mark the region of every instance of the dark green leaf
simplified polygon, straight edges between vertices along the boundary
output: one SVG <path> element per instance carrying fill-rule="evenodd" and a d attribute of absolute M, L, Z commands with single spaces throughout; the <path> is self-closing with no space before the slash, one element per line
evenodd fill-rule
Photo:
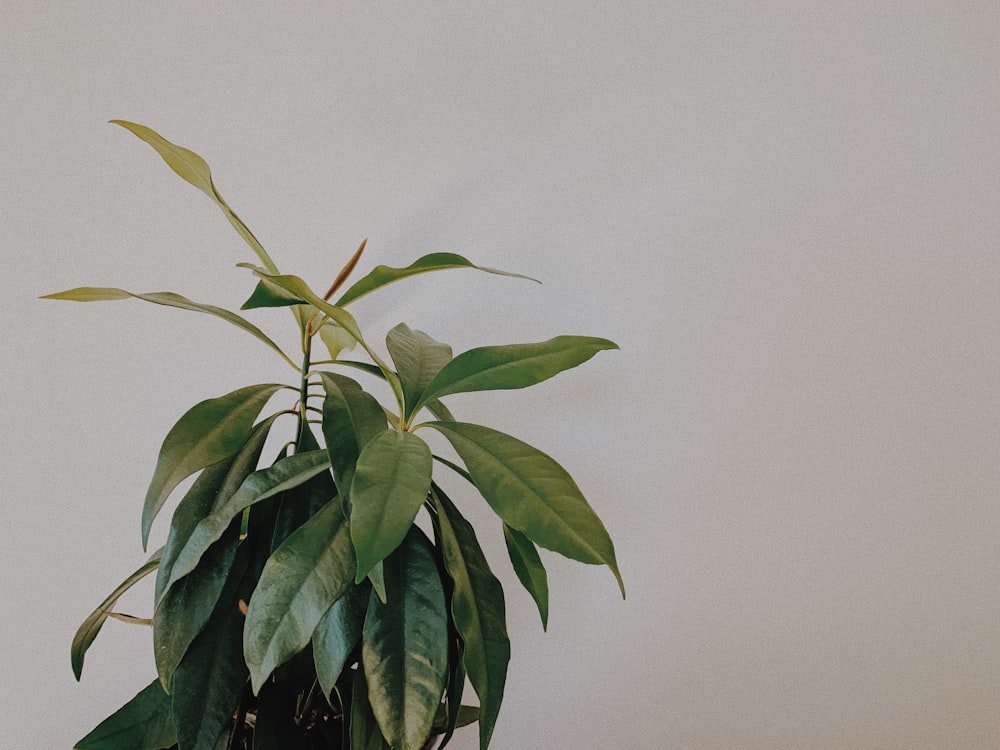
<path fill-rule="evenodd" d="M 156 569 L 159 565 L 163 549 L 154 553 L 150 560 L 143 565 L 120 584 L 84 621 L 77 630 L 71 645 L 71 664 L 75 676 L 78 681 L 81 676 L 85 654 L 101 629 L 111 609 L 120 597 L 137 582 Z"/>
<path fill-rule="evenodd" d="M 405 323 L 400 323 L 388 333 L 386 340 L 387 347 L 398 372 L 402 386 L 406 408 L 405 418 L 409 419 L 413 409 L 434 377 L 452 358 L 452 350 L 449 345 L 438 342 L 423 332 L 411 330 Z"/>
<path fill-rule="evenodd" d="M 431 426 L 444 434 L 462 459 L 479 491 L 504 522 L 523 533 L 536 544 L 581 562 L 607 565 L 615 575 L 624 596 L 624 587 L 618 568 L 613 544 L 603 524 L 590 506 L 569 474 L 549 456 L 513 437 L 482 426 L 457 422 L 429 422 L 426 426 Z"/>
<path fill-rule="evenodd" d="M 325 451 L 320 450 L 296 454 L 280 459 L 271 467 L 256 471 L 249 475 L 234 494 L 208 516 L 199 522 L 177 554 L 170 577 L 165 585 L 165 590 L 194 570 L 205 551 L 222 535 L 236 516 L 252 505 L 301 484 L 317 474 L 328 469 L 329 462 Z"/>
<path fill-rule="evenodd" d="M 432 253 L 422 257 L 406 268 L 395 268 L 382 265 L 375 267 L 372 271 L 349 288 L 335 304 L 341 307 L 377 289 L 399 280 L 412 276 L 433 271 L 464 268 L 474 269 L 490 273 L 536 281 L 529 277 L 474 265 L 462 256 L 451 253 Z"/>
<path fill-rule="evenodd" d="M 275 668 L 302 650 L 309 642 L 320 620 L 334 602 L 344 594 L 353 579 L 354 565 L 348 528 L 339 500 L 328 504 L 290 536 L 271 556 L 267 562 L 249 605 L 244 634 L 244 652 L 255 694 Z"/>
<path fill-rule="evenodd" d="M 606 339 L 577 336 L 560 336 L 540 343 L 482 347 L 463 352 L 443 366 L 426 389 L 416 407 L 421 407 L 430 399 L 461 392 L 514 389 L 524 388 L 543 381 L 586 361 L 602 350 L 617 349 L 617 345 Z"/>
<path fill-rule="evenodd" d="M 66 300 L 83 302 L 98 301 L 107 301 L 134 298 L 170 307 L 206 313 L 220 318 L 250 333 L 268 346 L 277 353 L 290 365 L 298 369 L 289 357 L 282 351 L 278 345 L 261 330 L 242 317 L 225 309 L 192 301 L 178 294 L 170 292 L 160 292 L 137 294 L 114 288 L 82 287 L 40 297 L 44 299 Z"/>
<path fill-rule="evenodd" d="M 270 551 L 274 551 L 292 533 L 335 497 L 337 492 L 333 479 L 329 471 L 323 471 L 301 484 L 282 493 L 274 521 Z M 304 425 L 297 448 L 297 452 L 321 450 L 309 426 Z"/>
<path fill-rule="evenodd" d="M 355 467 L 362 447 L 387 429 L 387 420 L 381 405 L 354 380 L 336 373 L 320 372 L 325 394 L 323 408 L 323 430 L 335 482 L 342 497 L 348 497 Z"/>
<path fill-rule="evenodd" d="M 360 454 L 351 487 L 350 531 L 358 562 L 356 582 L 363 580 L 373 566 L 398 546 L 405 536 L 430 489 L 432 465 L 431 451 L 422 439 L 409 432 L 386 430 L 365 445 Z"/>
<path fill-rule="evenodd" d="M 368 585 L 350 586 L 344 595 L 335 602 L 320 620 L 312 637 L 313 654 L 318 680 L 326 696 L 330 695 L 342 672 L 351 653 L 360 641 L 370 590 Z"/>
<path fill-rule="evenodd" d="M 463 661 L 470 680 L 480 699 L 480 749 L 487 750 L 502 701 L 508 663 L 510 658 L 510 643 L 507 635 L 503 591 L 500 583 L 491 572 L 472 527 L 440 489 L 436 488 L 432 493 L 441 530 L 441 549 L 446 569 L 454 584 L 451 602 L 453 620 L 463 642 Z"/>
<path fill-rule="evenodd" d="M 548 587 L 546 571 L 535 546 L 525 535 L 504 523 L 503 528 L 505 541 L 509 556 L 516 574 L 522 584 L 535 601 L 543 624 L 543 630 L 547 630 L 548 606 Z"/>
<path fill-rule="evenodd" d="M 449 743 L 458 725 L 461 703 L 467 675 L 464 665 L 462 640 L 454 627 L 453 617 L 449 625 L 449 673 L 444 705 L 439 710 L 439 714 L 435 721 L 435 727 L 443 729 L 443 733 L 438 750 L 443 750 Z M 440 528 L 439 523 L 436 527 L 438 534 L 438 545 L 440 549 Z"/>
<path fill-rule="evenodd" d="M 167 435 L 161 448 L 152 480 L 145 499 L 142 516 L 142 540 L 145 547 L 153 520 L 174 488 L 187 477 L 199 470 L 237 454 L 249 440 L 254 420 L 268 400 L 284 385 L 266 384 L 246 387 L 220 397 L 201 402 L 184 414 Z"/>
<path fill-rule="evenodd" d="M 381 733 L 368 698 L 368 688 L 363 669 L 359 668 L 355 674 L 353 683 L 350 720 L 350 750 L 391 750 Z"/>
<path fill-rule="evenodd" d="M 384 605 L 373 595 L 370 600 L 363 633 L 362 661 L 369 688 L 369 700 L 382 733 L 391 746 L 399 750 L 421 750 L 429 737 L 434 719 L 444 691 L 448 669 L 448 623 L 444 592 L 432 546 L 418 528 L 412 526 L 404 542 L 384 561 L 387 601 Z"/>
<path fill-rule="evenodd" d="M 158 680 L 154 680 L 125 705 L 105 720 L 74 746 L 75 750 L 161 750 L 172 747 L 176 742 L 169 695 L 164 692 Z"/>

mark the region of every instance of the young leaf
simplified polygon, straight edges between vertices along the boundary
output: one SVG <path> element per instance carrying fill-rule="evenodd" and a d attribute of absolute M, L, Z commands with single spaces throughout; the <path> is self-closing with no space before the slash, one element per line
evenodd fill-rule
<path fill-rule="evenodd" d="M 200 402 L 184 414 L 167 435 L 161 448 L 152 480 L 146 495 L 142 516 L 142 541 L 145 549 L 152 523 L 171 492 L 180 482 L 195 472 L 238 453 L 250 437 L 254 420 L 271 396 L 285 386 L 272 384 L 245 387 L 221 397 Z"/>
<path fill-rule="evenodd" d="M 209 515 L 198 523 L 177 554 L 170 576 L 164 587 L 166 589 L 195 569 L 204 553 L 225 531 L 236 516 L 252 505 L 301 484 L 317 474 L 328 469 L 329 462 L 325 451 L 319 450 L 296 454 L 280 459 L 269 468 L 256 471 L 249 475 L 236 492 Z"/>
<path fill-rule="evenodd" d="M 508 663 L 510 658 L 510 643 L 506 630 L 504 597 L 500 582 L 493 576 L 472 527 L 440 489 L 435 487 L 432 494 L 441 531 L 441 549 L 446 569 L 454 584 L 451 600 L 452 617 L 464 645 L 463 661 L 469 678 L 480 699 L 480 749 L 487 750 L 502 701 Z"/>
<path fill-rule="evenodd" d="M 263 308 L 283 307 L 306 304 L 303 300 L 266 280 L 260 279 L 250 297 L 241 305 L 240 309 L 245 310 Z"/>
<path fill-rule="evenodd" d="M 271 556 L 267 562 L 249 605 L 244 633 L 244 651 L 255 695 L 274 669 L 302 650 L 309 642 L 320 620 L 334 602 L 342 596 L 352 582 L 354 570 L 348 527 L 339 500 L 329 503 L 289 537 Z"/>
<path fill-rule="evenodd" d="M 518 274 L 477 266 L 460 255 L 449 253 L 432 253 L 422 257 L 406 268 L 395 268 L 382 265 L 375 267 L 372 271 L 349 288 L 336 302 L 337 307 L 342 307 L 375 290 L 399 280 L 415 275 L 434 271 L 463 268 L 470 268 L 490 273 L 524 279 L 537 282 L 537 280 Z"/>
<path fill-rule="evenodd" d="M 203 192 L 216 203 L 233 226 L 255 253 L 264 266 L 273 272 L 277 273 L 277 268 L 260 243 L 224 200 L 215 188 L 208 165 L 202 157 L 190 150 L 170 142 L 148 127 L 123 120 L 112 120 L 111 122 L 125 128 L 154 148 L 171 168 L 182 178 Z"/>
<path fill-rule="evenodd" d="M 618 568 L 613 544 L 602 522 L 587 502 L 569 474 L 549 456 L 513 437 L 482 426 L 457 422 L 427 422 L 448 439 L 465 464 L 472 479 L 482 495 L 505 523 L 522 532 L 535 543 L 572 559 L 591 564 L 606 564 L 614 574 L 624 597 L 624 586 Z"/>
<path fill-rule="evenodd" d="M 369 700 L 382 733 L 390 745 L 398 750 L 421 750 L 428 738 L 445 686 L 448 668 L 448 624 L 444 592 L 431 544 L 419 529 L 412 527 L 403 543 L 385 561 L 387 601 L 384 605 L 372 594 L 363 632 L 362 660 L 369 687 Z"/>
<path fill-rule="evenodd" d="M 430 449 L 422 439 L 411 433 L 394 430 L 387 430 L 367 443 L 361 451 L 351 485 L 350 531 L 358 562 L 356 582 L 364 580 L 371 568 L 401 543 L 426 497 L 431 485 L 432 460 Z"/>
<path fill-rule="evenodd" d="M 240 316 L 225 309 L 210 305 L 195 302 L 173 292 L 162 292 L 138 294 L 115 288 L 82 287 L 44 296 L 40 299 L 68 300 L 84 302 L 117 300 L 134 298 L 165 306 L 210 314 L 220 318 L 250 333 L 268 346 L 282 357 L 292 368 L 299 369 L 273 340 L 257 327 Z"/>
<path fill-rule="evenodd" d="M 384 410 L 375 398 L 363 390 L 357 381 L 335 373 L 320 372 L 325 394 L 323 409 L 323 430 L 334 478 L 341 497 L 347 498 L 355 467 L 362 447 L 387 429 L 387 422 Z"/>
<path fill-rule="evenodd" d="M 71 663 L 74 675 L 79 682 L 81 675 L 85 654 L 101 629 L 111 609 L 120 597 L 140 580 L 159 567 L 162 551 L 162 547 L 143 565 L 120 584 L 84 621 L 77 630 L 71 645 Z"/>
<path fill-rule="evenodd" d="M 342 673 L 351 653 L 360 641 L 370 590 L 368 585 L 350 586 L 346 593 L 333 604 L 320 620 L 312 636 L 313 655 L 317 679 L 326 697 L 330 695 Z"/>
<path fill-rule="evenodd" d="M 424 332 L 411 330 L 405 323 L 400 323 L 388 333 L 386 340 L 387 347 L 398 372 L 402 386 L 406 408 L 405 418 L 409 419 L 413 408 L 435 376 L 452 358 L 452 350 L 450 346 L 436 341 Z"/>
<path fill-rule="evenodd" d="M 577 336 L 560 336 L 541 343 L 481 347 L 464 352 L 443 366 L 428 386 L 415 408 L 423 406 L 428 400 L 459 392 L 524 388 L 543 381 L 586 361 L 602 350 L 617 349 L 617 345 L 606 339 Z"/>
<path fill-rule="evenodd" d="M 172 717 L 170 696 L 164 692 L 158 680 L 155 680 L 121 708 L 102 722 L 74 746 L 74 750 L 162 750 L 174 746 L 177 741 Z"/>
<path fill-rule="evenodd" d="M 546 571 L 535 546 L 525 535 L 505 523 L 503 527 L 504 537 L 509 556 L 516 574 L 523 586 L 535 601 L 543 624 L 543 630 L 547 630 L 548 606 L 548 587 Z"/>

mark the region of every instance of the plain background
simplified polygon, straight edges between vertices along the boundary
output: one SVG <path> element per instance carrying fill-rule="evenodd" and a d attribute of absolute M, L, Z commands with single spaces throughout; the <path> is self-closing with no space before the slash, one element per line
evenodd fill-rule
<path fill-rule="evenodd" d="M 415 279 L 353 309 L 374 342 L 401 319 L 462 349 L 575 333 L 610 337 L 622 347 L 533 390 L 455 398 L 454 409 L 546 449 L 572 472 L 614 537 L 630 596 L 621 602 L 609 572 L 546 555 L 554 593 L 548 634 L 510 572 L 495 525 L 477 515 L 494 566 L 506 584 L 514 655 L 494 748 L 1000 748 L 1000 525 L 998 448 L 1000 364 L 1000 11 L 993 2 L 841 2 L 169 3 L 0 0 L 0 186 L 3 497 L 0 656 L 3 748 L 66 748 L 153 677 L 149 631 L 111 621 L 89 654 L 81 686 L 72 679 L 67 651 L 76 625 L 144 556 L 139 543 L 139 508 L 162 436 L 189 405 L 246 384 L 291 376 L 265 347 L 216 319 L 131 301 L 85 305 L 37 301 L 37 295 L 85 284 L 177 293 L 236 309 L 253 284 L 236 263 L 254 258 L 207 199 L 174 175 L 150 149 L 107 119 L 138 120 L 208 159 L 219 189 L 285 269 L 323 288 L 364 236 L 370 240 L 361 271 L 442 250 L 539 278 L 543 286 L 465 271 Z M 279 311 L 253 318 L 294 350 L 291 320 Z M 127 612 L 149 614 L 148 587 L 122 602 Z M 475 748 L 474 731 L 452 747 Z"/>

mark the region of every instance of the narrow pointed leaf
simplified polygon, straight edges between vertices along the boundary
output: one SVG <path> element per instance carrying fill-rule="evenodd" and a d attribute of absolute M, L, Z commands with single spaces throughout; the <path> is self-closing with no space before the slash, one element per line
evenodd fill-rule
<path fill-rule="evenodd" d="M 354 570 L 348 527 L 338 500 L 328 504 L 287 539 L 272 555 L 266 564 L 249 606 L 244 633 L 244 652 L 255 694 L 275 668 L 302 650 L 309 642 L 320 620 L 336 600 L 340 598 L 352 583 Z"/>
<path fill-rule="evenodd" d="M 332 475 L 329 471 L 322 471 L 301 484 L 282 493 L 278 501 L 278 507 L 272 524 L 271 541 L 269 554 L 279 547 L 291 534 L 336 496 L 337 492 Z M 301 452 L 320 450 L 320 446 L 316 439 L 310 426 L 304 424 L 296 451 Z"/>
<path fill-rule="evenodd" d="M 618 568 L 613 544 L 602 522 L 587 502 L 571 477 L 557 462 L 537 449 L 509 435 L 478 425 L 456 422 L 427 422 L 446 437 L 462 459 L 479 491 L 504 522 L 523 533 L 536 544 L 578 561 L 594 564 L 606 564 L 614 574 L 624 597 L 624 587 Z"/>
<path fill-rule="evenodd" d="M 285 307 L 295 305 L 306 304 L 303 300 L 268 281 L 260 279 L 250 297 L 242 304 L 240 309 L 245 310 L 263 308 Z"/>
<path fill-rule="evenodd" d="M 82 287 L 40 297 L 43 299 L 65 300 L 85 302 L 119 300 L 133 298 L 161 305 L 209 314 L 222 319 L 250 333 L 280 355 L 288 364 L 297 369 L 297 367 L 278 345 L 260 329 L 239 315 L 219 307 L 195 302 L 175 293 L 170 292 L 134 293 L 114 288 Z"/>
<path fill-rule="evenodd" d="M 405 323 L 400 323 L 388 333 L 386 340 L 388 350 L 396 367 L 402 386 L 406 408 L 405 418 L 409 419 L 413 409 L 434 377 L 452 358 L 452 350 L 449 345 L 436 341 L 424 332 L 411 330 Z"/>
<path fill-rule="evenodd" d="M 524 388 L 541 382 L 590 359 L 599 351 L 618 348 L 616 344 L 606 339 L 577 336 L 560 336 L 544 342 L 475 348 L 458 355 L 441 369 L 427 387 L 417 408 L 430 399 L 461 392 L 515 389 Z"/>
<path fill-rule="evenodd" d="M 357 555 L 357 582 L 363 580 L 373 566 L 398 546 L 405 536 L 430 489 L 432 466 L 431 452 L 426 443 L 413 433 L 387 429 L 364 446 L 359 457 L 350 490 L 351 506 L 351 536 Z"/>
<path fill-rule="evenodd" d="M 142 540 L 145 548 L 153 521 L 173 489 L 183 480 L 197 471 L 238 453 L 250 438 L 254 420 L 271 396 L 284 386 L 272 384 L 245 387 L 221 397 L 207 400 L 196 405 L 183 415 L 167 435 L 161 448 L 154 474 L 144 502 L 142 517 Z"/>
<path fill-rule="evenodd" d="M 248 507 L 298 485 L 319 473 L 328 469 L 329 462 L 325 451 L 318 450 L 296 454 L 280 459 L 271 467 L 254 472 L 247 477 L 236 492 L 208 516 L 198 523 L 177 554 L 166 589 L 195 569 L 207 549 L 223 534 L 235 517 Z"/>
<path fill-rule="evenodd" d="M 487 750 L 502 701 L 510 652 L 510 642 L 506 630 L 505 607 L 502 587 L 491 571 L 472 527 L 439 488 L 432 492 L 441 530 L 441 548 L 445 566 L 454 585 L 451 601 L 452 617 L 463 643 L 463 661 L 469 678 L 480 699 L 480 749 Z"/>
<path fill-rule="evenodd" d="M 74 675 L 78 681 L 81 676 L 85 654 L 101 629 L 111 609 L 122 595 L 144 577 L 158 568 L 163 550 L 155 552 L 150 559 L 127 578 L 85 619 L 76 632 L 71 645 L 71 663 Z"/>
<path fill-rule="evenodd" d="M 386 430 L 387 424 L 385 413 L 378 401 L 371 395 L 364 391 L 356 381 L 336 373 L 320 372 L 325 394 L 323 409 L 323 430 L 335 482 L 342 497 L 348 497 L 355 467 L 362 448 L 375 437 Z"/>
<path fill-rule="evenodd" d="M 345 594 L 330 607 L 320 620 L 312 637 L 313 655 L 318 680 L 325 696 L 330 696 L 342 672 L 351 653 L 360 641 L 370 590 L 368 585 L 350 586 Z"/>
<path fill-rule="evenodd" d="M 263 264 L 271 271 L 277 272 L 277 268 L 258 240 L 227 204 L 215 188 L 208 165 L 202 157 L 190 150 L 169 142 L 153 130 L 145 126 L 122 120 L 110 121 L 128 130 L 154 148 L 171 168 L 182 178 L 203 192 L 216 203 L 236 230 L 252 249 Z"/>
<path fill-rule="evenodd" d="M 530 277 L 475 265 L 462 256 L 451 253 L 433 253 L 424 256 L 405 268 L 395 268 L 382 265 L 375 267 L 372 271 L 349 288 L 336 302 L 337 307 L 342 307 L 375 290 L 399 280 L 412 276 L 433 271 L 466 268 L 538 282 Z"/>
<path fill-rule="evenodd" d="M 524 534 L 504 523 L 503 527 L 504 537 L 509 556 L 516 574 L 523 586 L 536 603 L 543 626 L 543 630 L 547 630 L 548 608 L 548 592 L 547 573 L 541 560 L 536 547 Z"/>
<path fill-rule="evenodd" d="M 74 746 L 74 750 L 161 750 L 172 747 L 176 742 L 169 695 L 164 692 L 158 680 L 155 680 L 120 709 L 106 719 Z"/>
<path fill-rule="evenodd" d="M 390 745 L 398 750 L 421 750 L 428 738 L 444 691 L 448 668 L 448 624 L 444 592 L 431 544 L 417 527 L 412 527 L 403 543 L 385 562 L 387 601 L 384 605 L 373 595 L 370 600 L 363 636 L 362 661 L 369 688 L 369 700 L 382 733 Z"/>

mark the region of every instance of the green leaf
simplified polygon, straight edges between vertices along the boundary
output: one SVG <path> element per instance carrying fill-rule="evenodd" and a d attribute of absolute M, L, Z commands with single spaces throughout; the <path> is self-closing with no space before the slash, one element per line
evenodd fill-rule
<path fill-rule="evenodd" d="M 337 360 L 341 353 L 353 350 L 357 342 L 349 333 L 336 323 L 329 320 L 319 328 L 319 335 L 327 349 L 332 360 Z"/>
<path fill-rule="evenodd" d="M 480 749 L 484 750 L 488 747 L 503 698 L 507 668 L 510 657 L 510 642 L 506 631 L 505 608 L 502 586 L 491 571 L 472 527 L 440 489 L 436 487 L 432 492 L 441 531 L 441 550 L 446 569 L 454 584 L 451 602 L 453 620 L 464 644 L 463 661 L 469 678 L 480 699 Z"/>
<path fill-rule="evenodd" d="M 384 563 L 387 594 L 387 602 L 383 604 L 372 594 L 363 632 L 362 663 L 369 686 L 369 700 L 382 733 L 390 745 L 398 750 L 421 750 L 428 738 L 444 691 L 448 669 L 448 624 L 444 591 L 431 544 L 417 527 L 412 527 L 403 543 Z"/>
<path fill-rule="evenodd" d="M 220 599 L 206 627 L 193 642 L 174 673 L 172 687 L 172 708 L 178 739 L 178 746 L 186 750 L 214 750 L 218 738 L 231 724 L 247 679 L 247 670 L 242 657 L 243 616 L 237 607 L 237 589 L 243 570 L 237 569 L 226 581 L 227 591 Z"/>
<path fill-rule="evenodd" d="M 569 473 L 549 456 L 513 437 L 479 425 L 456 422 L 427 422 L 446 437 L 462 459 L 479 491 L 503 521 L 539 545 L 581 562 L 608 565 L 618 581 L 623 597 L 625 593 L 612 542 L 602 522 L 587 502 Z"/>
<path fill-rule="evenodd" d="M 306 304 L 303 300 L 268 281 L 260 279 L 250 297 L 240 306 L 242 310 L 265 308 L 283 307 Z"/>
<path fill-rule="evenodd" d="M 415 408 L 421 408 L 428 400 L 460 392 L 525 388 L 543 381 L 586 361 L 602 350 L 617 349 L 617 345 L 606 339 L 577 336 L 560 336 L 540 343 L 482 347 L 463 352 L 443 366 L 428 386 Z"/>
<path fill-rule="evenodd" d="M 516 574 L 523 586 L 535 601 L 543 624 L 543 630 L 547 630 L 548 606 L 548 587 L 546 571 L 535 546 L 525 535 L 505 523 L 503 527 L 504 537 L 509 556 Z"/>
<path fill-rule="evenodd" d="M 351 487 L 350 531 L 358 562 L 356 582 L 363 580 L 372 567 L 398 546 L 405 536 L 430 489 L 432 466 L 431 450 L 422 439 L 409 432 L 386 430 L 364 446 L 358 459 Z"/>
<path fill-rule="evenodd" d="M 137 294 L 114 288 L 81 287 L 58 293 L 42 296 L 41 299 L 49 299 L 85 302 L 119 300 L 133 298 L 165 306 L 210 314 L 220 318 L 250 333 L 268 346 L 282 357 L 292 368 L 299 369 L 276 343 L 261 330 L 242 317 L 225 309 L 210 305 L 195 302 L 173 292 L 160 292 Z"/>
<path fill-rule="evenodd" d="M 206 194 L 216 203 L 233 226 L 255 253 L 261 262 L 272 272 L 277 272 L 277 267 L 256 238 L 223 199 L 214 186 L 209 167 L 205 160 L 193 151 L 173 144 L 148 127 L 123 120 L 110 121 L 128 130 L 154 148 L 171 168 L 182 178 Z"/>
<path fill-rule="evenodd" d="M 432 253 L 422 257 L 406 268 L 396 268 L 380 265 L 374 268 L 371 272 L 351 286 L 336 302 L 337 307 L 342 307 L 375 290 L 399 280 L 419 274 L 435 271 L 451 269 L 466 268 L 538 282 L 530 277 L 475 265 L 460 255 L 449 253 Z"/>
<path fill-rule="evenodd" d="M 120 597 L 140 580 L 153 571 L 159 566 L 163 550 L 160 549 L 144 564 L 127 578 L 85 619 L 76 632 L 71 645 L 71 663 L 74 675 L 79 682 L 81 675 L 85 654 L 101 629 L 111 609 Z"/>
<path fill-rule="evenodd" d="M 350 750 L 391 750 L 382 735 L 372 710 L 368 695 L 368 688 L 363 669 L 359 668 L 355 673 L 352 690 L 350 722 Z"/>
<path fill-rule="evenodd" d="M 387 422 L 385 413 L 378 401 L 371 395 L 364 391 L 356 381 L 336 373 L 320 372 L 325 394 L 323 409 L 323 430 L 335 482 L 341 497 L 348 498 L 354 471 L 362 447 L 387 429 Z"/>
<path fill-rule="evenodd" d="M 167 435 L 161 448 L 152 480 L 145 498 L 142 515 L 142 541 L 145 549 L 152 523 L 173 489 L 183 480 L 197 471 L 238 453 L 250 438 L 254 420 L 269 399 L 284 385 L 265 384 L 242 388 L 224 396 L 203 401 L 184 414 Z"/>
<path fill-rule="evenodd" d="M 121 708 L 101 723 L 74 746 L 75 750 L 161 750 L 172 747 L 176 742 L 169 695 L 164 692 L 158 680 L 154 680 Z"/>
<path fill-rule="evenodd" d="M 274 669 L 302 650 L 309 642 L 320 620 L 334 602 L 342 596 L 352 582 L 354 570 L 348 527 L 338 500 L 328 504 L 289 537 L 271 556 L 267 562 L 249 605 L 244 633 L 244 651 L 255 695 Z"/>
<path fill-rule="evenodd" d="M 305 482 L 282 493 L 274 520 L 269 553 L 278 548 L 292 532 L 297 529 L 337 495 L 337 491 L 331 473 L 324 470 Z M 309 425 L 303 425 L 296 451 L 301 452 L 321 450 Z"/>
<path fill-rule="evenodd" d="M 327 610 L 319 622 L 312 636 L 313 655 L 318 681 L 326 696 L 330 696 L 344 668 L 351 653 L 360 641 L 370 590 L 369 585 L 353 586 Z"/>
<path fill-rule="evenodd" d="M 439 708 L 438 715 L 435 720 L 435 728 L 444 730 L 438 750 L 442 750 L 448 745 L 452 738 L 460 717 L 461 703 L 467 675 L 464 665 L 463 652 L 463 644 L 452 619 L 449 625 L 449 673 L 444 705 Z M 440 547 L 440 524 L 436 524 L 436 530 L 439 549 Z M 478 708 L 476 718 L 478 721 Z"/>
<path fill-rule="evenodd" d="M 412 330 L 404 323 L 400 323 L 388 333 L 386 340 L 387 347 L 398 372 L 402 386 L 406 407 L 405 418 L 409 419 L 413 409 L 434 377 L 452 358 L 452 350 L 449 345 L 438 342 L 425 333 Z"/>
<path fill-rule="evenodd" d="M 195 569 L 204 553 L 225 531 L 236 516 L 252 505 L 301 484 L 317 474 L 328 469 L 329 462 L 325 451 L 317 450 L 292 455 L 278 460 L 271 467 L 256 471 L 249 475 L 234 494 L 208 516 L 198 523 L 177 554 L 169 579 L 165 585 L 165 590 Z"/>

